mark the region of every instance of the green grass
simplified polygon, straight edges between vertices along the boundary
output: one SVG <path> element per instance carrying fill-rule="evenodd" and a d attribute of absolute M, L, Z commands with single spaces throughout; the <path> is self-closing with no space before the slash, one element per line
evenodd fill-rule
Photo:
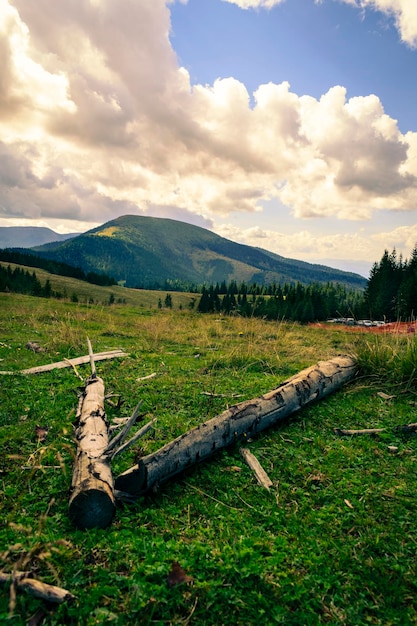
<path fill-rule="evenodd" d="M 260 395 L 309 365 L 342 353 L 357 353 L 364 375 L 326 399 L 306 408 L 284 424 L 244 443 L 255 454 L 275 484 L 269 493 L 260 487 L 239 454 L 238 446 L 226 450 L 133 504 L 119 506 L 111 528 L 83 532 L 72 527 L 66 514 L 75 446 L 71 433 L 80 382 L 71 368 L 30 376 L 13 375 L 0 377 L 0 570 L 33 569 L 40 580 L 65 587 L 77 597 L 74 603 L 54 607 L 18 591 L 11 617 L 9 586 L 0 589 L 0 623 L 24 624 L 40 609 L 46 612 L 45 624 L 92 624 L 294 625 L 347 624 L 409 625 L 417 623 L 416 576 L 416 437 L 393 430 L 394 425 L 415 422 L 415 380 L 411 375 L 416 359 L 415 337 L 352 339 L 353 335 L 337 329 L 312 328 L 260 320 L 198 315 L 185 310 L 159 310 L 149 305 L 93 305 L 0 294 L 0 369 L 13 371 L 87 353 L 87 336 L 96 351 L 122 347 L 130 356 L 96 364 L 108 392 L 122 395 L 122 408 L 106 407 L 108 418 L 129 416 L 140 399 L 145 420 L 157 417 L 156 429 L 139 443 L 143 454 L 156 450 L 174 437 L 240 401 Z M 170 589 L 166 580 L 174 560 L 180 564 L 194 581 Z M 333 428 L 388 428 L 378 436 L 339 437 Z M 137 449 L 114 461 L 114 475 L 133 465 Z M 47 441 L 37 441 L 35 426 L 49 426 Z M 46 351 L 36 354 L 24 347 L 28 340 L 37 341 Z M 86 379 L 90 367 L 80 366 L 77 371 Z M 154 372 L 158 375 L 148 380 L 137 380 Z M 382 391 L 394 397 L 385 399 L 377 394 Z M 396 454 L 389 452 L 389 445 L 399 448 Z"/>
<path fill-rule="evenodd" d="M 411 392 L 417 387 L 417 342 L 413 333 L 406 335 L 394 335 L 388 336 L 384 335 L 364 336 L 358 341 L 356 351 L 358 363 L 363 373 L 379 381 L 390 381 L 392 385 Z"/>

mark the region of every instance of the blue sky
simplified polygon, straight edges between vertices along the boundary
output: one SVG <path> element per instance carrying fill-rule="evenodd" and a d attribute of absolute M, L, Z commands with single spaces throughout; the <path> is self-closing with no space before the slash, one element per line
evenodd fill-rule
<path fill-rule="evenodd" d="M 417 52 L 401 42 L 393 17 L 374 10 L 361 11 L 348 4 L 331 0 L 316 4 L 313 0 L 287 0 L 271 9 L 243 10 L 233 4 L 219 0 L 188 0 L 188 4 L 174 3 L 171 8 L 172 33 L 171 40 L 180 63 L 188 69 L 193 83 L 211 84 L 218 78 L 233 77 L 244 83 L 251 94 L 261 83 L 289 81 L 292 89 L 299 95 L 307 94 L 318 98 L 336 84 L 346 86 L 348 97 L 375 94 L 379 96 L 388 115 L 397 119 L 402 132 L 417 130 L 417 80 L 413 80 L 417 70 Z"/>
<path fill-rule="evenodd" d="M 0 47 L 3 61 L 0 70 L 0 225 L 43 225 L 60 232 L 82 232 L 125 213 L 169 217 L 200 225 L 236 241 L 265 248 L 285 256 L 366 273 L 387 248 L 409 256 L 417 241 L 417 4 L 412 0 L 153 0 L 37 0 L 0 0 Z"/>

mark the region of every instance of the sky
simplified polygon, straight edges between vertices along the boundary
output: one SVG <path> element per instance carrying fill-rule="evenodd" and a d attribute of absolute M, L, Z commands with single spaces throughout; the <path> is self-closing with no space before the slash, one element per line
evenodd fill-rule
<path fill-rule="evenodd" d="M 0 0 L 0 226 L 46 226 L 60 233 L 84 232 L 124 214 L 173 218 L 201 226 L 229 239 L 272 251 L 283 256 L 361 273 L 365 278 L 386 249 L 409 258 L 417 240 L 417 0 L 51 0 Z"/>

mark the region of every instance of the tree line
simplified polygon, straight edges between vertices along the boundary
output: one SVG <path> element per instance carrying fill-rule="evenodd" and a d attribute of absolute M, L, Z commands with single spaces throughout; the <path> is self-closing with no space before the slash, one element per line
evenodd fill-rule
<path fill-rule="evenodd" d="M 31 273 L 27 270 L 17 267 L 13 270 L 10 265 L 7 268 L 0 265 L 0 292 L 10 292 L 26 294 L 41 297 L 61 297 L 63 295 L 53 291 L 49 279 L 46 280 L 45 285 L 42 286 L 34 271 Z"/>
<path fill-rule="evenodd" d="M 404 260 L 401 255 L 397 256 L 395 248 L 390 254 L 386 249 L 379 263 L 374 263 L 365 290 L 350 289 L 337 283 L 315 283 L 307 286 L 299 282 L 295 284 L 273 284 L 266 286 L 238 284 L 233 280 L 228 286 L 224 283 L 203 288 L 198 307 L 199 312 L 235 313 L 245 316 L 253 316 L 273 320 L 283 319 L 305 323 L 334 318 L 346 318 L 391 321 L 415 319 L 417 312 L 417 244 L 409 260 Z"/>
<path fill-rule="evenodd" d="M 370 319 L 386 319 L 390 321 L 414 319 L 417 314 L 417 246 L 416 244 L 409 259 L 404 260 L 401 255 L 397 256 L 395 248 L 390 254 L 386 249 L 379 263 L 374 263 L 371 269 L 364 296 L 366 308 L 369 312 Z"/>
<path fill-rule="evenodd" d="M 199 313 L 214 312 L 229 314 L 237 314 L 247 317 L 253 316 L 273 320 L 283 319 L 305 323 L 335 317 L 347 316 L 354 317 L 360 314 L 363 303 L 363 292 L 356 290 L 351 290 L 339 284 L 328 283 L 324 285 L 319 283 L 304 285 L 300 283 L 279 285 L 274 284 L 266 287 L 255 285 L 237 284 L 233 281 L 223 292 L 218 285 L 203 288 L 198 307 Z"/>
<path fill-rule="evenodd" d="M 45 258 L 19 250 L 9 249 L 0 249 L 0 261 L 42 269 L 52 274 L 74 278 L 101 286 L 111 286 L 117 284 L 115 279 L 103 273 L 91 272 L 85 272 L 79 267 L 74 267 L 65 263 Z"/>

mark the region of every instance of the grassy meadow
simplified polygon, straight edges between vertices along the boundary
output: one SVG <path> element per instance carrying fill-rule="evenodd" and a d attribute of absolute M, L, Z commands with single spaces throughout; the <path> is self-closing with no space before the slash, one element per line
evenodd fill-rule
<path fill-rule="evenodd" d="M 175 624 L 240 626 L 281 624 L 294 626 L 324 624 L 403 626 L 417 624 L 416 543 L 416 481 L 417 437 L 394 430 L 394 426 L 415 422 L 417 353 L 415 336 L 391 337 L 349 333 L 339 328 L 315 328 L 280 322 L 197 314 L 187 306 L 193 294 L 172 294 L 173 310 L 157 307 L 159 297 L 163 302 L 166 293 L 120 290 L 125 303 L 108 305 L 109 295 L 117 288 L 101 288 L 86 284 L 86 297 L 74 302 L 0 293 L 0 370 L 15 372 L 0 376 L 0 571 L 31 570 L 39 580 L 68 589 L 76 599 L 54 607 L 6 584 L 0 590 L 0 623 L 16 625 L 31 623 L 88 625 L 103 624 L 128 625 Z M 192 427 L 222 412 L 226 407 L 271 390 L 303 368 L 341 353 L 356 354 L 363 374 L 326 399 L 303 410 L 283 424 L 246 442 L 274 483 L 270 492 L 260 487 L 240 455 L 238 445 L 220 453 L 134 503 L 120 505 L 110 529 L 82 531 L 73 528 L 66 514 L 75 448 L 72 425 L 77 404 L 76 392 L 90 372 L 89 365 L 21 376 L 18 370 L 87 354 L 87 336 L 96 352 L 122 347 L 129 356 L 96 364 L 112 402 L 105 407 L 109 419 L 130 416 L 140 399 L 142 419 L 158 418 L 154 430 L 112 464 L 114 476 L 134 464 L 138 454 L 150 453 Z M 333 430 L 337 428 L 387 428 L 378 435 L 339 437 Z M 177 562 L 189 577 L 182 584 L 170 586 L 166 580 Z M 43 350 L 37 353 L 26 348 L 27 341 L 36 341 Z M 72 280 L 65 289 L 69 296 L 80 287 Z M 44 440 L 37 427 L 48 429 Z"/>

